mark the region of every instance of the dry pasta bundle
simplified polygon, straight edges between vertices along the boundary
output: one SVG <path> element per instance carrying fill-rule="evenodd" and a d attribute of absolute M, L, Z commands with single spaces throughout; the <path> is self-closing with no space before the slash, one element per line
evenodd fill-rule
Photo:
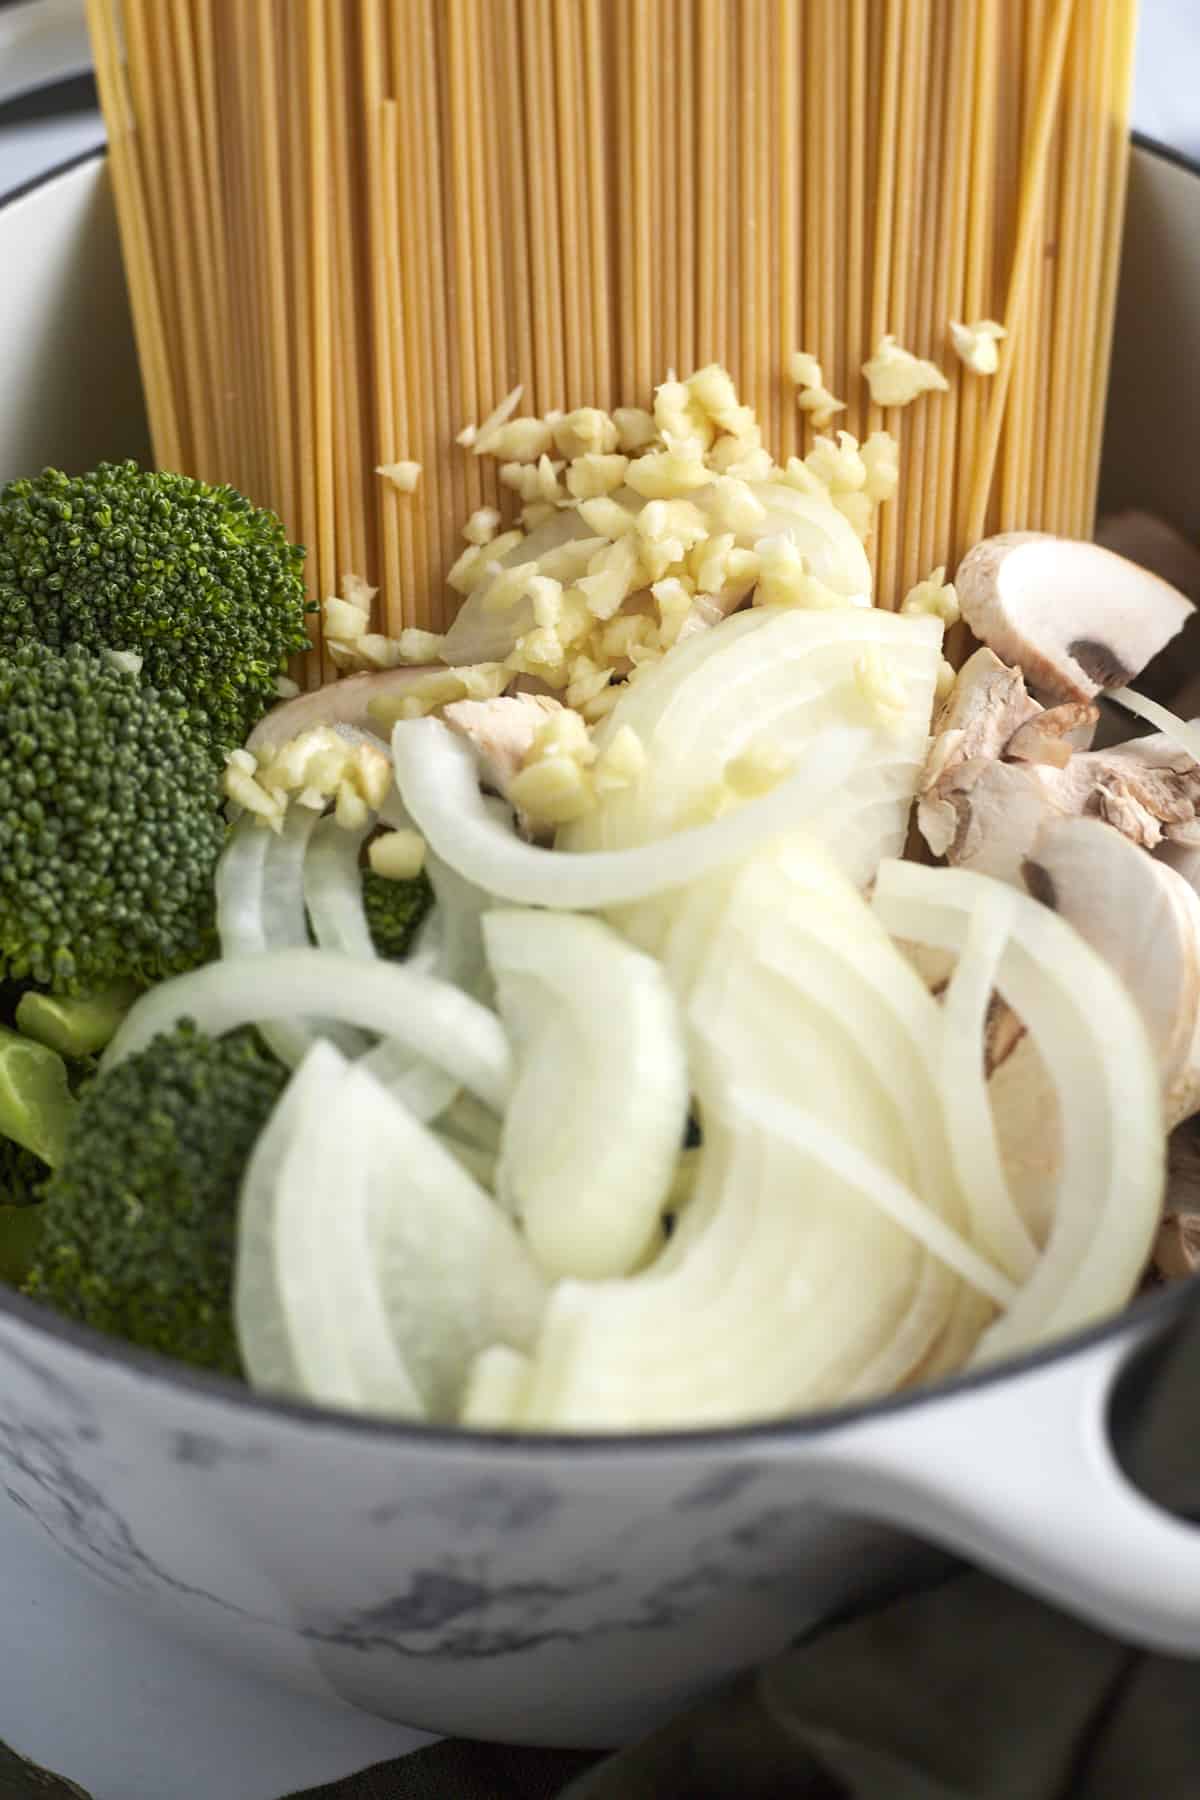
<path fill-rule="evenodd" d="M 346 569 L 380 583 L 379 630 L 445 629 L 459 602 L 444 577 L 462 549 L 462 522 L 482 507 L 513 508 L 495 462 L 462 448 L 459 435 L 520 384 L 522 415 L 649 404 L 663 370 L 726 365 L 782 464 L 827 420 L 862 437 L 885 426 L 900 440 L 902 508 L 884 510 L 869 548 L 884 607 L 988 531 L 1021 527 L 1085 536 L 1092 522 L 1124 197 L 1135 0 L 479 0 L 88 0 L 156 458 L 163 465 L 234 483 L 275 508 L 309 549 L 313 595 L 334 594 Z M 911 405 L 883 404 L 927 364 Z"/>

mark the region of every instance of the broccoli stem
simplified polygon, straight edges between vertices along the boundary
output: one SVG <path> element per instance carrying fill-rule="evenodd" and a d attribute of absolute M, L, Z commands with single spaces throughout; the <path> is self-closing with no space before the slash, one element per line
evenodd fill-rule
<path fill-rule="evenodd" d="M 23 994 L 16 1008 L 15 1021 L 19 1032 L 69 1059 L 79 1059 L 97 1054 L 106 1047 L 137 995 L 139 989 L 131 982 L 118 982 L 92 993 L 76 996 L 64 996 L 29 990 Z"/>
<path fill-rule="evenodd" d="M 0 1025 L 0 1135 L 24 1147 L 53 1168 L 61 1159 L 66 1135 L 76 1105 L 70 1091 L 66 1066 L 58 1052 Z"/>

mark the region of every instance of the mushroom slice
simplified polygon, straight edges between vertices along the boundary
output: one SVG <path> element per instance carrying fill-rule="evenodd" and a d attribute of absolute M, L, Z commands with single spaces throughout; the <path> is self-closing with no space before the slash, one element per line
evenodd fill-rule
<path fill-rule="evenodd" d="M 1022 870 L 1028 891 L 1068 921 L 1121 979 L 1138 1004 L 1162 1077 L 1166 1120 L 1169 1128 L 1200 1108 L 1200 900 L 1182 877 L 1164 863 L 1149 856 L 1100 819 L 1061 820 L 1044 828 Z"/>
<path fill-rule="evenodd" d="M 1200 844 L 1200 765 L 1161 732 L 1105 750 L 1072 755 L 1064 768 L 1045 762 L 1001 762 L 979 759 L 957 764 L 951 759 L 922 794 L 918 808 L 918 826 L 930 849 L 954 864 L 1009 881 L 1018 880 L 1020 860 L 1030 853 L 1041 826 L 1060 818 L 1096 816 L 1145 849 L 1154 850 L 1166 836 L 1182 844 Z"/>
<path fill-rule="evenodd" d="M 948 746 L 942 751 L 941 766 L 945 766 L 952 751 L 955 760 L 1000 756 L 1016 731 L 1043 714 L 1043 709 L 1027 693 L 1021 669 L 1009 667 L 987 647 L 981 647 L 963 665 L 948 699 L 937 720 L 937 743 Z"/>
<path fill-rule="evenodd" d="M 542 694 L 519 693 L 483 701 L 461 700 L 450 703 L 441 710 L 446 724 L 470 743 L 476 752 L 484 784 L 506 797 L 511 781 L 521 769 L 538 731 L 548 717 L 564 710 L 558 700 Z"/>
<path fill-rule="evenodd" d="M 1068 702 L 1042 712 L 1037 717 L 1018 727 L 1004 747 L 1003 755 L 1008 760 L 1042 763 L 1061 768 L 1067 765 L 1075 749 L 1088 749 L 1100 710 L 1091 702 Z"/>
<path fill-rule="evenodd" d="M 1183 627 L 1194 610 L 1185 596 L 1152 573 L 1098 545 L 1042 534 L 1017 532 L 986 539 L 972 549 L 957 569 L 955 584 L 963 616 L 974 633 L 1006 662 L 1020 667 L 1034 692 L 1055 702 L 1091 700 L 1101 689 L 1129 682 Z"/>
<path fill-rule="evenodd" d="M 318 726 L 346 726 L 387 741 L 389 728 L 380 726 L 368 711 L 373 700 L 404 695 L 441 666 L 423 665 L 345 676 L 276 705 L 256 723 L 245 744 L 252 753 L 275 748 Z"/>

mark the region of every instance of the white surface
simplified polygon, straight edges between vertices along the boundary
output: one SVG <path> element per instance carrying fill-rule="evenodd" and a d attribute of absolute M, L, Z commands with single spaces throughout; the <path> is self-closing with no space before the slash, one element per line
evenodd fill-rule
<path fill-rule="evenodd" d="M 92 1586 L 57 1550 L 40 1540 L 38 1528 L 0 1499 L 0 1638 L 4 1675 L 0 1688 L 0 1737 L 24 1754 L 78 1781 L 97 1800 L 266 1800 L 329 1781 L 420 1746 L 428 1737 L 350 1710 L 268 1688 L 149 1628 L 124 1600 Z"/>
<path fill-rule="evenodd" d="M 428 1741 L 397 1726 L 253 1684 L 186 1646 L 149 1629 L 120 1602 L 91 1586 L 0 1499 L 0 1738 L 80 1782 L 98 1800 L 272 1800 L 295 1789 L 317 1785 Z M 1143 32 L 1135 114 L 1138 129 L 1200 157 L 1200 7 L 1192 0 L 1143 0 Z M 0 128 L 0 193 L 103 140 L 98 116 L 78 115 Z"/>

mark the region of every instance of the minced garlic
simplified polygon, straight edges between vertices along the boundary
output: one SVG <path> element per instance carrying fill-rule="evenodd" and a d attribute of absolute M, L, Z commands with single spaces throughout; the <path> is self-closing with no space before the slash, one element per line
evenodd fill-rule
<path fill-rule="evenodd" d="M 426 854 L 426 843 L 420 833 L 412 829 L 398 829 L 383 833 L 372 840 L 368 848 L 368 863 L 373 872 L 387 879 L 399 881 L 415 879 L 423 871 Z"/>
<path fill-rule="evenodd" d="M 961 615 L 956 589 L 953 584 L 945 581 L 946 568 L 940 565 L 924 580 L 915 585 L 904 598 L 900 608 L 901 613 L 913 615 L 932 615 L 938 617 L 947 628 L 957 623 Z"/>
<path fill-rule="evenodd" d="M 384 478 L 398 492 L 404 494 L 413 494 L 417 488 L 422 471 L 422 466 L 419 462 L 408 460 L 402 460 L 376 466 L 375 473 Z"/>
<path fill-rule="evenodd" d="M 984 319 L 971 325 L 950 320 L 949 331 L 954 349 L 964 365 L 976 373 L 989 376 L 997 372 L 999 364 L 999 342 L 1007 336 L 1006 328 L 994 320 Z"/>
<path fill-rule="evenodd" d="M 931 362 L 917 357 L 898 343 L 893 335 L 888 334 L 881 339 L 873 357 L 864 363 L 862 371 L 869 383 L 872 401 L 877 405 L 889 408 L 906 406 L 927 391 L 945 391 L 950 386 L 943 373 Z"/>

